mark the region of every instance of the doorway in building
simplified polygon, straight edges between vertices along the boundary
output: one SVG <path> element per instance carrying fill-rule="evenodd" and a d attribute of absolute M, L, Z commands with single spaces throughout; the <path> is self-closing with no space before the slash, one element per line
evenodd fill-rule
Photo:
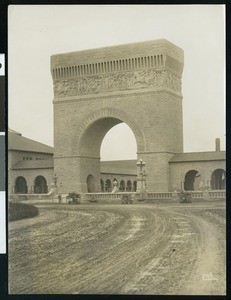
<path fill-rule="evenodd" d="M 16 178 L 15 183 L 15 190 L 14 192 L 18 194 L 26 194 L 28 192 L 27 189 L 27 184 L 26 179 L 22 176 L 20 176 Z"/>
<path fill-rule="evenodd" d="M 48 191 L 47 182 L 45 178 L 46 177 L 41 176 L 37 176 L 35 179 L 34 186 L 34 193 L 37 194 L 46 194 Z"/>
<path fill-rule="evenodd" d="M 132 191 L 132 184 L 130 180 L 127 181 L 126 191 Z"/>
<path fill-rule="evenodd" d="M 100 180 L 101 190 L 101 192 L 104 192 L 104 182 L 101 178 Z"/>
<path fill-rule="evenodd" d="M 94 193 L 95 191 L 95 183 L 93 175 L 89 174 L 86 181 L 87 185 L 87 191 L 90 193 Z"/>
<path fill-rule="evenodd" d="M 214 190 L 225 190 L 226 188 L 226 172 L 222 169 L 217 169 L 212 173 L 211 178 L 211 189 Z"/>
<path fill-rule="evenodd" d="M 196 189 L 199 189 L 199 184 L 196 184 L 198 177 L 199 179 L 199 175 L 198 171 L 194 170 L 191 170 L 187 172 L 185 176 L 184 186 L 184 190 L 188 191 L 192 191 Z"/>

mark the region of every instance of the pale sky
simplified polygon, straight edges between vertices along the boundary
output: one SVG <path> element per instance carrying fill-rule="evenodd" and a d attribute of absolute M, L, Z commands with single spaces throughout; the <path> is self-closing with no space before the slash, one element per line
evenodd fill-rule
<path fill-rule="evenodd" d="M 50 71 L 50 56 L 55 54 L 109 46 L 164 38 L 175 44 L 184 50 L 184 68 L 182 82 L 184 133 L 184 152 L 211 151 L 215 150 L 215 138 L 221 138 L 221 149 L 225 150 L 225 44 L 225 5 L 130 5 L 109 5 L 86 5 L 61 6 L 39 5 L 17 5 L 9 7 L 8 16 L 9 20 L 8 29 L 8 53 L 9 87 L 8 92 L 9 128 L 21 132 L 24 136 L 44 143 L 53 146 L 53 86 Z M 121 124 L 109 131 L 104 140 L 101 149 L 101 159 L 105 160 L 116 159 L 136 159 L 136 144 L 134 136 L 128 126 Z"/>

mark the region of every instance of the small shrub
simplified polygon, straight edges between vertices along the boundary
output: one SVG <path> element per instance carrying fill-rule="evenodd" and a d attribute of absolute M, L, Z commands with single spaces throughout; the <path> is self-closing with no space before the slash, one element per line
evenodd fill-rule
<path fill-rule="evenodd" d="M 80 194 L 79 194 L 75 192 L 72 192 L 68 194 L 67 198 L 67 202 L 70 204 L 80 204 L 80 196 L 81 198 Z"/>
<path fill-rule="evenodd" d="M 191 203 L 192 201 L 191 195 L 190 193 L 185 191 L 181 191 L 179 195 L 179 199 L 180 203 Z"/>
<path fill-rule="evenodd" d="M 10 202 L 9 205 L 8 209 L 9 217 L 9 221 L 14 221 L 37 216 L 39 212 L 37 207 L 34 206 L 29 204 L 19 203 L 14 203 Z"/>
<path fill-rule="evenodd" d="M 131 194 L 125 194 L 123 195 L 122 196 L 121 203 L 124 204 L 130 204 L 128 203 L 132 204 L 133 202 L 132 197 L 131 199 Z"/>

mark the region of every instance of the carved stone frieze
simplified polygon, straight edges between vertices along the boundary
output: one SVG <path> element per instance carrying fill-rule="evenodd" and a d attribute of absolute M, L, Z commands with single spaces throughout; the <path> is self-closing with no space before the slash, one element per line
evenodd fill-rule
<path fill-rule="evenodd" d="M 150 70 L 145 70 L 122 73 L 115 73 L 105 74 L 90 76 L 85 76 L 63 80 L 58 80 L 54 82 L 54 93 L 55 97 L 75 96 L 81 94 L 91 94 L 105 92 L 125 90 L 130 90 L 150 88 L 157 88 L 164 87 L 172 90 L 175 92 L 181 92 L 181 78 L 172 72 L 168 70 L 158 70 L 148 69 Z"/>

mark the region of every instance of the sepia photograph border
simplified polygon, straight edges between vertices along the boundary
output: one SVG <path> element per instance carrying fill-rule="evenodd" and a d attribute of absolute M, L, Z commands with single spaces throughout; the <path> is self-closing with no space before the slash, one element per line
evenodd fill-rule
<path fill-rule="evenodd" d="M 8 255 L 9 251 L 8 240 L 8 201 L 6 196 L 6 235 L 7 233 L 6 242 L 7 247 L 6 255 L 0 254 L 0 299 L 1 295 L 6 299 L 55 299 L 96 299 L 113 299 L 121 298 L 119 299 L 148 298 L 158 298 L 161 296 L 155 295 L 100 295 L 96 294 L 88 295 L 64 295 L 60 294 L 56 295 L 42 295 L 38 294 L 34 295 L 19 295 L 9 294 L 8 287 Z M 0 48 L 0 53 L 8 53 L 7 44 L 7 20 L 7 10 L 10 5 L 22 5 L 26 4 L 33 5 L 39 4 L 40 5 L 50 4 L 52 5 L 67 4 L 62 1 L 58 2 L 48 1 L 33 1 L 33 4 L 29 1 L 10 1 L 10 3 L 4 3 L 3 8 L 1 13 L 3 17 L 0 22 L 1 31 L 0 32 L 0 45 L 3 40 L 3 42 Z M 227 240 L 226 256 L 227 268 L 226 272 L 227 283 L 226 281 L 227 289 L 227 294 L 226 298 L 230 298 L 230 274 L 229 276 L 230 268 L 230 238 L 228 234 L 231 230 L 230 221 L 229 217 L 231 212 L 229 201 L 227 201 L 226 212 L 227 219 L 226 232 L 226 242 Z M 6 87 L 5 96 L 6 94 L 6 101 L 4 111 L 4 119 L 6 135 L 6 153 L 4 154 L 6 158 L 6 180 L 5 185 L 6 195 L 9 193 L 7 181 L 8 177 L 7 171 L 8 163 L 7 147 L 8 143 L 8 135 L 7 131 L 8 127 L 8 110 L 9 102 L 8 91 Z M 226 82 L 229 82 L 230 74 L 230 56 L 228 56 L 230 48 L 230 34 L 228 26 L 226 26 L 226 68 L 227 66 L 226 75 Z M 226 25 L 230 19 L 230 4 L 226 3 L 223 1 L 204 1 L 201 3 L 201 1 L 190 3 L 183 3 L 180 1 L 176 4 L 209 4 L 213 5 L 217 4 L 226 4 Z M 174 4 L 167 1 L 161 1 L 161 3 L 150 3 L 148 0 L 148 3 L 141 3 L 145 5 L 168 4 Z M 230 92 L 230 88 L 227 84 L 226 91 L 226 98 L 228 99 Z M 227 141 L 229 141 L 228 119 L 226 120 L 227 130 Z M 228 174 L 229 172 L 229 161 L 228 159 L 226 164 L 227 168 L 227 178 L 229 178 Z M 229 199 L 230 192 L 229 191 L 230 187 L 227 183 L 227 199 Z M 5 86 L 8 87 L 9 83 L 9 78 L 6 76 Z M 228 113 L 230 105 L 226 102 L 226 115 Z M 175 295 L 164 295 L 165 298 L 178 297 Z M 66 5 L 80 4 L 80 3 L 74 3 L 72 1 Z M 227 147 L 227 157 L 229 157 L 229 147 Z M 6 62 L 6 70 L 10 70 L 8 65 Z M 189 297 L 198 297 L 193 295 Z M 217 296 L 211 296 L 215 298 Z M 81 4 L 86 4 L 86 2 Z"/>

